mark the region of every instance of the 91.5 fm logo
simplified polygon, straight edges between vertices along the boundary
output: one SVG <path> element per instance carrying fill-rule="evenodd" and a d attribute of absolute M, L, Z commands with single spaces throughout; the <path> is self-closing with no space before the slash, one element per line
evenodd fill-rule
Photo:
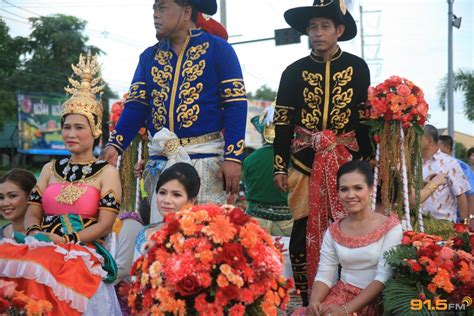
<path fill-rule="evenodd" d="M 412 299 L 410 302 L 410 309 L 415 311 L 416 310 L 422 310 L 424 306 L 426 310 L 435 311 L 458 311 L 465 310 L 473 304 L 473 299 L 469 296 L 465 296 L 460 303 L 456 304 L 452 303 L 448 303 L 447 299 L 428 300 L 430 299 L 423 300 L 419 299 Z"/>

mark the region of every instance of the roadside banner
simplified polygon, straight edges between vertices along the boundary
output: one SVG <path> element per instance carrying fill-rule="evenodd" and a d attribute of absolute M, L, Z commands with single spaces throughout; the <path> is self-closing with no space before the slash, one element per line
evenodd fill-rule
<path fill-rule="evenodd" d="M 18 151 L 22 153 L 31 154 L 54 155 L 68 155 L 69 153 L 65 148 L 61 137 L 60 110 L 61 104 L 67 100 L 66 95 L 62 96 L 30 93 L 17 93 L 18 120 L 19 138 L 19 146 Z"/>

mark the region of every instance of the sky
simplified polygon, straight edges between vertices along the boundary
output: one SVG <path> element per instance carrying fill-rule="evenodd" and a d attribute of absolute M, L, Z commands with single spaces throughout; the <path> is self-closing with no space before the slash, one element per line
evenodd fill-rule
<path fill-rule="evenodd" d="M 426 99 L 431 108 L 428 122 L 439 128 L 447 128 L 447 113 L 438 106 L 437 88 L 442 77 L 448 72 L 448 7 L 447 0 L 345 0 L 358 25 L 358 35 L 354 40 L 341 43 L 342 49 L 357 55 L 362 56 L 361 33 L 364 41 L 364 58 L 370 66 L 373 86 L 392 75 L 397 75 L 407 78 L 424 90 Z M 97 46 L 106 53 L 101 58 L 103 78 L 119 96 L 127 91 L 141 52 L 155 43 L 152 9 L 153 0 L 0 0 L 0 16 L 7 22 L 11 36 L 28 36 L 31 31 L 26 18 L 59 13 L 72 15 L 87 21 L 86 34 L 89 38 L 88 44 Z M 226 0 L 227 29 L 230 43 L 273 37 L 275 29 L 288 28 L 282 14 L 291 7 L 311 5 L 313 0 Z M 273 41 L 265 41 L 249 44 L 233 45 L 241 64 L 247 91 L 255 91 L 264 84 L 277 90 L 282 71 L 292 62 L 309 54 L 307 37 L 301 36 L 301 43 L 276 47 Z M 474 0 L 454 0 L 454 14 L 462 17 L 461 29 L 453 28 L 453 69 L 474 69 Z M 474 126 L 463 115 L 463 93 L 455 93 L 454 106 L 454 130 L 474 136 Z M 220 11 L 213 18 L 220 20 Z M 362 7 L 362 33 L 360 21 Z"/>

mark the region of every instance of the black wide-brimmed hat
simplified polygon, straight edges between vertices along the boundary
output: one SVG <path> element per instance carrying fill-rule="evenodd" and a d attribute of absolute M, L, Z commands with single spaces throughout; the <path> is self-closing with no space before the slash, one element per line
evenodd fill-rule
<path fill-rule="evenodd" d="M 192 4 L 201 12 L 207 15 L 212 15 L 216 13 L 217 11 L 217 1 L 215 0 L 188 0 L 188 3 Z"/>
<path fill-rule="evenodd" d="M 343 0 L 315 0 L 312 6 L 298 7 L 287 10 L 284 14 L 286 22 L 293 28 L 303 34 L 307 34 L 307 29 L 310 19 L 318 17 L 323 17 L 332 19 L 337 25 L 341 24 L 345 26 L 345 32 L 339 37 L 338 41 L 346 41 L 355 37 L 357 33 L 357 27 L 355 22 L 349 11 L 347 9 Z"/>

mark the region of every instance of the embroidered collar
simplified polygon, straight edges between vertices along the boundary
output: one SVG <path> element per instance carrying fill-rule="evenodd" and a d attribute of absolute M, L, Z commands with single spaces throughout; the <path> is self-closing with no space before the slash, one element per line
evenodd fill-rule
<path fill-rule="evenodd" d="M 65 158 L 61 160 L 53 161 L 54 166 L 54 170 L 58 178 L 63 179 L 69 182 L 76 182 L 81 180 L 85 173 L 84 180 L 89 179 L 99 174 L 108 163 L 102 160 L 97 160 L 90 164 L 78 163 L 68 163 L 71 158 Z"/>
<path fill-rule="evenodd" d="M 330 233 L 332 238 L 339 244 L 345 247 L 350 248 L 357 248 L 364 247 L 376 242 L 385 235 L 385 233 L 400 223 L 396 214 L 391 214 L 391 216 L 386 218 L 384 222 L 378 227 L 373 231 L 363 236 L 357 236 L 357 237 L 345 235 L 340 228 L 340 222 L 342 219 L 335 221 L 329 228 Z"/>
<path fill-rule="evenodd" d="M 189 29 L 189 36 L 192 37 L 196 37 L 202 34 L 203 32 L 204 31 L 200 28 L 191 28 L 193 29 Z"/>
<path fill-rule="evenodd" d="M 311 50 L 310 56 L 311 58 L 312 59 L 317 62 L 323 63 L 325 62 L 323 58 L 315 53 L 314 50 Z M 336 51 L 331 58 L 331 61 L 333 61 L 337 59 L 342 55 L 342 51 L 339 45 Z"/>

